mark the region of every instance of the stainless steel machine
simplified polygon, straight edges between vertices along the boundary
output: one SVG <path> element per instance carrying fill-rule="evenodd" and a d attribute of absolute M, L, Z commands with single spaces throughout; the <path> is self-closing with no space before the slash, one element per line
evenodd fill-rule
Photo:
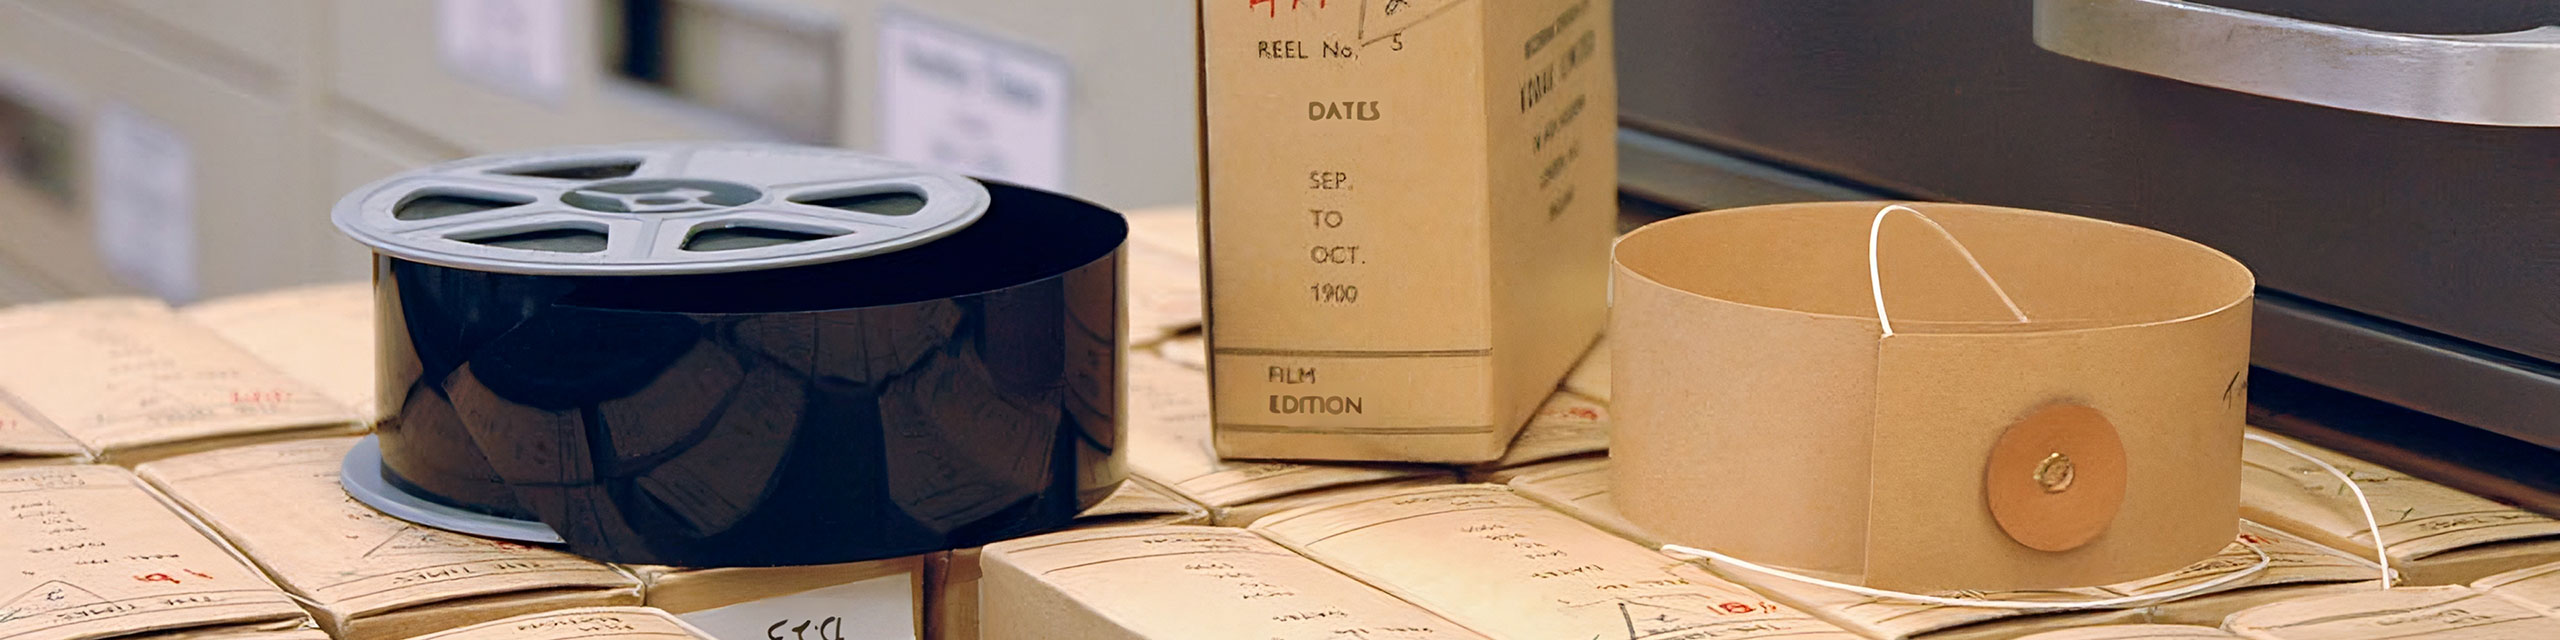
<path fill-rule="evenodd" d="M 2261 279 L 2254 357 L 2259 367 L 2560 450 L 2560 3 L 2550 0 L 1980 0 L 1618 0 L 1626 191 L 1683 209 L 1814 198 L 1909 196 L 2063 211 L 2145 225 L 2205 242 L 2247 261 Z"/>

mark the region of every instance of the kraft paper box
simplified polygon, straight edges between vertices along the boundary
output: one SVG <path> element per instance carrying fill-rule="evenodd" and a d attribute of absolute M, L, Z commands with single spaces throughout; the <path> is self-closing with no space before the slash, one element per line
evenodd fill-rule
<path fill-rule="evenodd" d="M 312 626 L 310 619 L 286 594 L 190 525 L 131 473 L 119 468 L 85 464 L 0 470 L 0 588 L 0 637 L 12 640 L 99 640 L 111 638 L 220 638 L 246 640 L 317 640 L 289 637 Z"/>
<path fill-rule="evenodd" d="M 674 614 L 719 640 L 767 640 L 775 629 L 788 629 L 804 623 L 842 633 L 843 638 L 917 638 L 922 633 L 924 556 L 911 556 L 881 560 L 810 566 L 716 568 L 681 568 L 652 565 L 626 566 L 643 584 L 642 604 Z"/>
<path fill-rule="evenodd" d="M 2214 627 L 2155 624 L 2117 625 L 2060 630 L 2024 636 L 2017 640 L 2232 640 L 2239 637 Z"/>
<path fill-rule="evenodd" d="M 1201 2 L 1204 224 L 1218 452 L 1244 458 L 1473 463 L 1492 460 L 1598 334 L 1607 313 L 1607 253 L 1616 214 L 1616 115 L 1611 0 Z"/>
<path fill-rule="evenodd" d="M 490 621 L 419 637 L 416 640 L 709 640 L 713 637 L 664 611 L 643 607 L 616 606 L 577 608 L 549 611 Z M 833 635 L 785 636 L 789 640 L 814 640 L 839 637 Z"/>
<path fill-rule="evenodd" d="M 1591 637 L 1852 639 L 1858 636 L 1675 559 L 1611 535 L 1494 485 L 1455 485 L 1285 512 L 1261 519 L 1251 529 L 1316 560 L 1485 635 L 1499 639 L 1544 640 Z"/>
<path fill-rule="evenodd" d="M 357 413 L 245 352 L 211 331 L 185 320 L 158 301 L 129 298 L 103 298 L 23 306 L 0 311 L 0 352 L 9 356 L 0 366 L 0 391 L 16 398 L 22 408 L 78 441 L 101 462 L 126 465 L 182 453 L 275 440 L 358 432 Z"/>
<path fill-rule="evenodd" d="M 50 424 L 16 407 L 5 394 L 0 394 L 0 468 L 30 465 L 79 463 L 88 461 L 88 452 L 76 441 Z"/>
<path fill-rule="evenodd" d="M 2436 586 L 2364 591 L 2274 603 L 2239 612 L 2226 619 L 2222 628 L 2242 637 L 2257 640 L 2546 640 L 2560 637 L 2560 619 L 2543 616 L 2509 601 L 2461 586 Z"/>
<path fill-rule="evenodd" d="M 980 612 L 979 585 L 982 575 L 982 548 L 962 548 L 927 556 L 927 637 L 936 640 L 973 640 L 979 637 Z M 1208 510 L 1179 497 L 1143 478 L 1128 478 L 1112 495 L 1079 515 L 1072 530 L 1162 526 L 1206 525 L 1211 521 Z"/>
<path fill-rule="evenodd" d="M 2560 617 L 2560 562 L 2495 575 L 2473 582 L 2472 587 L 2515 602 L 2549 616 Z"/>
<path fill-rule="evenodd" d="M 1252 504 L 1284 497 L 1313 494 L 1375 484 L 1444 484 L 1455 480 L 1450 469 L 1409 465 L 1331 465 L 1221 459 L 1211 445 L 1207 378 L 1201 372 L 1155 358 L 1135 355 L 1125 360 L 1130 416 L 1128 420 L 1129 464 L 1136 475 L 1157 482 L 1189 500 L 1208 507 L 1215 523 L 1224 524 L 1268 512 L 1249 508 Z"/>
<path fill-rule="evenodd" d="M 1435 640 L 1479 640 L 1485 637 L 1400 600 L 1242 529 L 1207 527 L 1147 527 L 1063 532 L 988 545 L 985 556 L 983 637 L 992 640 L 1043 640 L 1054 638 L 1101 640 L 1328 640 L 1337 638 Z"/>
<path fill-rule="evenodd" d="M 301 287 L 221 298 L 190 305 L 179 312 L 185 318 L 211 330 L 284 373 L 312 387 L 364 416 L 375 412 L 376 358 L 374 289 L 369 281 Z"/>
<path fill-rule="evenodd" d="M 1608 451 L 1609 412 L 1605 403 L 1569 392 L 1559 391 L 1548 398 L 1513 440 L 1502 457 L 1470 469 L 1471 479 L 1498 482 L 1511 478 L 1505 471 L 1582 456 L 1598 456 Z"/>
<path fill-rule="evenodd" d="M 1880 601 L 1740 570 L 1718 572 L 1726 577 L 1849 628 L 1875 637 L 1943 639 L 2006 637 L 2037 629 L 2126 622 L 2138 613 L 2152 622 L 2215 624 L 2231 612 L 2276 600 L 2379 587 L 2379 566 L 2254 523 L 2242 522 L 2240 538 L 2216 556 L 2163 575 L 2101 587 L 2017 591 L 1961 592 L 1962 596 L 2012 600 L 2093 600 L 2163 592 L 2214 579 L 2254 566 L 2258 556 L 2240 541 L 2255 544 L 2270 556 L 2268 568 L 2250 577 L 2202 594 L 2152 606 L 2145 611 L 2055 613 L 2038 615 L 2020 611 Z M 1605 481 L 1607 460 L 1581 462 L 1514 479 L 1511 485 L 1517 492 L 1591 524 L 1651 547 L 1660 543 L 1616 513 Z"/>
<path fill-rule="evenodd" d="M 2498 503 L 2344 455 L 2271 435 L 2354 476 L 2372 503 L 2393 566 L 2405 575 L 2410 585 L 2458 584 L 2506 571 L 2560 560 L 2560 521 Z M 2248 442 L 2244 454 L 2242 510 L 2247 517 L 2328 545 L 2372 557 L 2372 534 L 2352 493 L 2341 487 L 2335 476 L 2309 462 L 2264 443 Z"/>
<path fill-rule="evenodd" d="M 337 640 L 391 640 L 534 611 L 570 607 L 639 604 L 639 581 L 614 568 L 556 551 L 451 533 L 401 522 L 352 500 L 338 484 L 340 462 L 355 440 L 344 438 L 274 443 L 194 454 L 145 464 L 137 470 L 285 588 L 306 601 L 323 627 Z"/>
<path fill-rule="evenodd" d="M 1773 205 L 1689 215 L 1646 226 L 1619 241 L 1610 341 L 1614 503 L 1629 520 L 1666 540 L 1839 580 L 1902 591 L 2037 589 L 2107 584 L 2168 572 L 2216 553 L 2235 533 L 2253 278 L 2237 261 L 2202 245 L 2146 229 L 2053 213 L 1934 203 L 1879 219 L 1886 202 Z"/>

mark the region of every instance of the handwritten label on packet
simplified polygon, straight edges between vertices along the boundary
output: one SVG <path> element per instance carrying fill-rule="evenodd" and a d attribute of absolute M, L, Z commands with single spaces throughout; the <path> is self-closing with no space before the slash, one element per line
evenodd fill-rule
<path fill-rule="evenodd" d="M 985 560 L 992 569 L 983 610 L 991 639 L 1034 638 L 1026 632 L 1055 620 L 1051 608 L 1032 599 L 1051 596 L 1073 602 L 1076 608 L 1117 622 L 1143 638 L 1198 638 L 1202 629 L 1221 630 L 1220 637 L 1316 640 L 1355 638 L 1386 640 L 1479 640 L 1484 637 L 1381 592 L 1251 533 L 1237 529 L 1187 526 L 1071 532 L 990 545 Z"/>
<path fill-rule="evenodd" d="M 0 399 L 0 465 L 6 465 L 14 461 L 39 460 L 71 460 L 83 455 L 84 451 L 78 442 L 44 422 L 17 409 L 7 399 Z"/>
<path fill-rule="evenodd" d="M 0 568 L 0 631 L 0 637 L 12 640 L 63 640 L 118 635 L 140 629 L 185 629 L 207 627 L 291 628 L 308 620 L 290 599 L 161 504 L 129 473 L 113 467 L 78 465 L 0 471 Z"/>
<path fill-rule="evenodd" d="M 157 301 L 134 299 L 95 299 L 21 307 L 0 313 L 0 352 L 24 361 L 45 363 L 44 367 L 0 367 L 0 384 L 29 408 L 110 461 L 135 450 L 199 440 L 335 426 L 353 429 L 350 411 L 264 364 L 207 330 L 183 320 Z"/>
<path fill-rule="evenodd" d="M 911 640 L 915 639 L 913 577 L 899 574 L 684 614 L 678 616 L 720 640 Z"/>
<path fill-rule="evenodd" d="M 2432 640 L 2536 640 L 2560 637 L 2560 618 L 2544 616 L 2503 599 L 2465 587 L 2449 586 L 2364 591 L 2279 602 L 2236 613 L 2226 620 L 2223 628 L 2253 640 L 2395 640 L 2414 637 Z"/>
<path fill-rule="evenodd" d="M 1682 562 L 1607 533 L 1493 485 L 1464 485 L 1430 489 L 1275 514 L 1252 525 L 1281 543 L 1457 622 L 1496 638 L 1731 638 L 1852 639 L 1858 636 Z"/>
<path fill-rule="evenodd" d="M 1129 381 L 1129 458 L 1132 469 L 1214 509 L 1233 506 L 1293 493 L 1393 479 L 1446 475 L 1443 471 L 1409 467 L 1306 464 L 1222 459 L 1212 448 L 1207 374 L 1156 358 L 1140 356 L 1127 359 Z"/>
<path fill-rule="evenodd" d="M 594 607 L 569 609 L 526 615 L 492 621 L 419 637 L 414 640 L 611 640 L 645 638 L 660 639 L 708 639 L 702 632 L 660 610 L 640 607 Z"/>

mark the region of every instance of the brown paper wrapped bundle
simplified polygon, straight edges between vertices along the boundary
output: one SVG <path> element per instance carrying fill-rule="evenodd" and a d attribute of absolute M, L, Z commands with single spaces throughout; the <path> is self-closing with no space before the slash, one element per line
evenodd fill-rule
<path fill-rule="evenodd" d="M 2034 589 L 2105 584 L 2165 573 L 2212 555 L 2235 535 L 2253 278 L 2241 264 L 2203 245 L 2141 228 L 2045 212 L 1931 203 L 1881 217 L 1882 203 L 1822 203 L 1755 207 L 1676 218 L 1632 232 L 1616 247 L 1616 307 L 1610 331 L 1615 501 L 1630 521 L 1671 541 L 1837 580 L 1902 591 Z"/>

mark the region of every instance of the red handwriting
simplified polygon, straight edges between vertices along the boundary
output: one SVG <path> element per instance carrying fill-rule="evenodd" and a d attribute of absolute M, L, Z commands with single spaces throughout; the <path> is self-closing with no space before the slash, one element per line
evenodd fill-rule
<path fill-rule="evenodd" d="M 280 404 L 291 398 L 290 392 L 278 390 L 262 390 L 260 391 L 234 391 L 230 394 L 231 402 L 237 404 Z"/>
<path fill-rule="evenodd" d="M 1269 17 L 1275 17 L 1279 8 L 1279 0 L 1248 0 L 1249 8 L 1265 5 L 1270 5 L 1268 12 Z M 1294 11 L 1300 8 L 1305 0 L 1289 0 L 1289 8 Z M 1318 8 L 1326 8 L 1330 0 L 1317 0 Z"/>

